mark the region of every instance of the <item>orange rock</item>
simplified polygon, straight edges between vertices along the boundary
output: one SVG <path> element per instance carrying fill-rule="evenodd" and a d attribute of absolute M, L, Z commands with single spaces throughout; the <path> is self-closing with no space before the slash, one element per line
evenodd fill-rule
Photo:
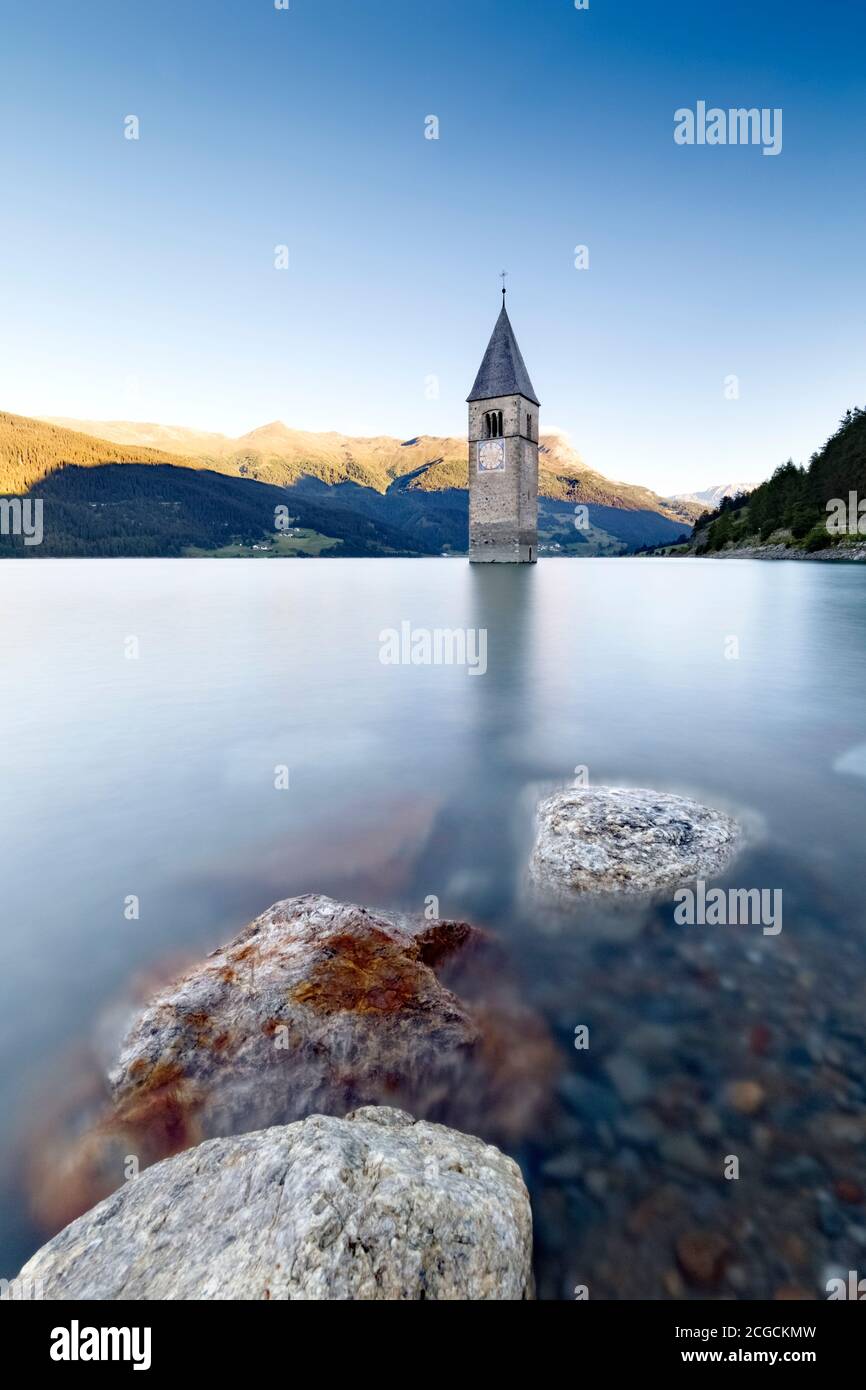
<path fill-rule="evenodd" d="M 725 1089 L 725 1100 L 730 1107 L 739 1113 L 750 1115 L 757 1113 L 764 1105 L 766 1098 L 766 1093 L 763 1087 L 758 1082 L 750 1080 L 740 1080 L 730 1083 Z"/>

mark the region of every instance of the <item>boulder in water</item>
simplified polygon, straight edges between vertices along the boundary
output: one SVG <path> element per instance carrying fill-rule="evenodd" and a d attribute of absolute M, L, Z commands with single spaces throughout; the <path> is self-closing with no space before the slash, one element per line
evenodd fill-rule
<path fill-rule="evenodd" d="M 343 1118 L 315 1115 L 291 1125 L 210 1141 L 151 1167 L 62 1231 L 32 1257 L 20 1274 L 50 1300 L 520 1300 L 532 1297 L 532 1223 L 527 1191 L 515 1161 L 478 1139 L 386 1107 L 365 1107 Z"/>
<path fill-rule="evenodd" d="M 643 789 L 574 786 L 557 792 L 540 803 L 537 815 L 537 833 L 529 864 L 530 880 L 547 895 L 566 901 L 584 896 L 655 895 L 699 877 L 708 878 L 720 872 L 732 858 L 742 841 L 739 827 L 731 817 L 685 797 Z"/>

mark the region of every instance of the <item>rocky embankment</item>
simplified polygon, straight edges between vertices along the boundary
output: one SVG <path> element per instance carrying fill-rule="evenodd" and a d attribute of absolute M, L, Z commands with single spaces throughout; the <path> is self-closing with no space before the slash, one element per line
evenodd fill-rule
<path fill-rule="evenodd" d="M 862 545 L 847 545 L 843 547 L 833 547 L 812 551 L 780 543 L 740 547 L 733 547 L 715 552 L 704 558 L 725 559 L 752 559 L 851 562 L 866 561 L 866 542 Z"/>
<path fill-rule="evenodd" d="M 48 1300 L 420 1300 L 425 1299 L 520 1300 L 532 1297 L 532 1224 L 528 1195 L 516 1163 L 480 1140 L 384 1106 L 363 1108 L 343 1118 L 315 1114 L 297 1123 L 210 1141 L 154 1166 L 62 1231 L 30 1260 L 18 1277 L 40 1287 Z"/>

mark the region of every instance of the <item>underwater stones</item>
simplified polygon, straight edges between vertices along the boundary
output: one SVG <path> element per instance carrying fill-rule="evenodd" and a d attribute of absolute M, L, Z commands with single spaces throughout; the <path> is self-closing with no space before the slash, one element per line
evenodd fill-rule
<path fill-rule="evenodd" d="M 638 1059 L 624 1052 L 613 1055 L 604 1062 L 604 1070 L 615 1088 L 622 1101 L 627 1105 L 634 1105 L 642 1103 L 650 1097 L 653 1088 L 647 1071 Z"/>
<path fill-rule="evenodd" d="M 574 786 L 554 793 L 538 805 L 536 838 L 529 862 L 530 881 L 545 895 L 564 903 L 584 897 L 653 896 L 701 876 L 710 877 L 723 869 L 739 847 L 742 835 L 736 822 L 726 814 L 677 795 L 643 789 Z"/>
<path fill-rule="evenodd" d="M 518 1300 L 532 1298 L 532 1223 L 528 1196 L 518 1166 L 495 1148 L 478 1139 L 386 1107 L 366 1107 L 343 1118 L 315 1115 L 293 1124 L 211 1141 L 153 1166 L 62 1231 L 32 1257 L 19 1276 L 39 1281 L 48 1300 L 445 1300 Z"/>
<path fill-rule="evenodd" d="M 434 1118 L 506 1143 L 519 1137 L 537 1121 L 549 1088 L 555 1055 L 546 1031 L 505 982 L 500 956 L 486 935 L 465 923 L 387 915 L 313 894 L 280 901 L 152 999 L 129 1030 L 109 1077 L 117 1121 L 168 1108 L 175 1121 L 202 1139 L 291 1122 L 315 1112 L 340 1115 L 363 1104 L 399 1104 L 422 1118 Z"/>

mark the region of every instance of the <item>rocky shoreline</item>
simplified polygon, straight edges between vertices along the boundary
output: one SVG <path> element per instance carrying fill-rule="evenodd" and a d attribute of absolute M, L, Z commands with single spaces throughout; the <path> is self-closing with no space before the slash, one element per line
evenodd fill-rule
<path fill-rule="evenodd" d="M 866 543 L 843 548 L 834 547 L 811 552 L 782 544 L 775 544 L 725 549 L 697 558 L 724 559 L 749 559 L 851 562 L 866 562 Z"/>
<path fill-rule="evenodd" d="M 142 1008 L 115 1006 L 96 1028 L 99 1052 L 111 1051 L 110 1033 L 122 1034 L 105 1072 L 106 1096 L 93 1113 L 83 1115 L 77 1095 L 52 1132 L 40 1131 L 27 1167 L 33 1206 L 47 1224 L 64 1228 L 32 1257 L 12 1285 L 39 1289 L 47 1299 L 426 1299 L 525 1299 L 533 1296 L 530 1202 L 518 1165 L 490 1140 L 514 1146 L 541 1124 L 554 1096 L 557 1054 L 543 1024 L 519 999 L 494 938 L 467 923 L 379 912 L 309 894 L 278 902 L 217 950 L 156 992 Z"/>
<path fill-rule="evenodd" d="M 779 937 L 671 927 L 658 891 L 684 875 L 719 873 L 741 846 L 740 825 L 725 814 L 664 792 L 572 787 L 540 802 L 531 879 L 563 901 L 561 936 L 545 935 L 541 909 L 527 909 L 526 927 L 547 991 L 524 999 L 507 964 L 514 951 L 470 923 L 376 911 L 313 894 L 276 902 L 225 945 L 96 1026 L 102 1086 L 85 1114 L 77 1097 L 34 1142 L 25 1164 L 30 1203 L 52 1238 L 26 1264 L 18 1278 L 42 1282 L 45 1298 L 524 1299 L 534 1295 L 531 1247 L 535 1250 L 539 1297 L 559 1300 L 586 1286 L 592 1298 L 815 1297 L 836 1267 L 854 1268 L 866 1248 L 861 993 L 850 990 L 863 966 L 856 935 L 831 940 L 804 921 Z M 629 931 L 612 930 L 605 910 L 612 902 Z M 784 874 L 797 913 L 797 870 L 788 865 Z M 819 1002 L 812 993 L 815 978 L 827 981 Z M 728 1181 L 734 1157 L 745 1181 Z"/>

